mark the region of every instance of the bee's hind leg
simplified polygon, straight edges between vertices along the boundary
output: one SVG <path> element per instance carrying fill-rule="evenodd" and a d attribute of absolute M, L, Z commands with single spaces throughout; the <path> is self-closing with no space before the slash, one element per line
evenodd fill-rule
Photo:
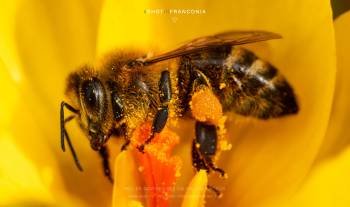
<path fill-rule="evenodd" d="M 103 169 L 105 175 L 111 183 L 113 183 L 113 179 L 111 173 L 109 162 L 109 154 L 107 148 L 108 147 L 103 146 L 99 151 L 99 155 L 100 155 L 102 159 Z"/>
<path fill-rule="evenodd" d="M 193 167 L 198 171 L 201 170 L 206 170 L 208 174 L 210 172 L 210 168 L 209 167 L 206 163 L 201 154 L 199 151 L 198 144 L 195 139 L 192 142 L 192 148 L 191 152 L 192 162 Z"/>
<path fill-rule="evenodd" d="M 170 75 L 169 71 L 165 70 L 166 71 L 162 71 L 161 76 L 159 82 L 159 91 L 160 107 L 159 107 L 152 124 L 151 133 L 147 140 L 146 140 L 144 144 L 140 145 L 138 148 L 142 153 L 145 145 L 150 143 L 154 137 L 155 133 L 159 133 L 162 131 L 166 124 L 168 118 L 169 110 L 169 106 L 168 108 L 169 103 L 171 100 L 172 91 L 171 90 L 171 82 Z"/>
<path fill-rule="evenodd" d="M 225 171 L 217 167 L 216 167 L 212 159 L 215 155 L 217 150 L 218 134 L 220 120 L 222 117 L 222 107 L 220 103 L 213 93 L 211 87 L 209 80 L 201 71 L 194 69 L 193 68 L 192 75 L 194 79 L 192 86 L 192 96 L 191 100 L 192 104 L 191 106 L 192 114 L 193 118 L 197 120 L 195 127 L 196 137 L 194 141 L 198 152 L 201 156 L 205 163 L 207 169 L 209 169 L 219 173 L 223 178 L 225 175 Z M 194 101 L 194 96 L 201 91 L 206 91 L 201 96 Z M 211 104 L 203 104 L 202 102 L 203 98 L 205 100 L 211 99 Z M 200 110 L 196 109 L 200 107 Z"/>
<path fill-rule="evenodd" d="M 214 156 L 216 152 L 216 141 L 217 143 L 216 126 L 206 124 L 202 122 L 196 121 L 196 138 L 193 140 L 191 153 L 192 157 L 192 165 L 197 171 L 202 170 L 206 170 L 208 174 L 212 170 L 218 172 L 223 176 L 225 175 L 225 172 L 221 169 L 215 166 L 212 160 L 212 156 Z M 221 195 L 221 191 L 212 186 L 208 185 L 207 188 L 215 193 L 219 198 Z"/>
<path fill-rule="evenodd" d="M 225 171 L 215 166 L 213 162 L 212 157 L 215 156 L 217 149 L 217 139 L 218 141 L 217 132 L 217 126 L 198 121 L 196 121 L 195 131 L 196 135 L 196 137 L 194 141 L 195 146 L 191 146 L 193 151 L 193 147 L 195 147 L 200 156 L 204 160 L 206 168 L 214 171 L 220 173 L 220 175 L 224 177 L 225 175 Z"/>

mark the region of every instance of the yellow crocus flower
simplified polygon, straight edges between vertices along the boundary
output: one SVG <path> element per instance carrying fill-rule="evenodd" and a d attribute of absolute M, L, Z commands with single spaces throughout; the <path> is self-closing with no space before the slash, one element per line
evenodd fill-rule
<path fill-rule="evenodd" d="M 196 37 L 234 29 L 266 30 L 281 34 L 284 39 L 255 44 L 247 46 L 260 56 L 276 65 L 295 88 L 302 109 L 297 116 L 269 121 L 229 121 L 228 134 L 233 147 L 231 151 L 223 153 L 217 164 L 226 170 L 229 176 L 225 181 L 212 176 L 207 177 L 204 172 L 194 173 L 190 161 L 190 143 L 193 133 L 193 127 L 182 126 L 183 133 L 178 133 L 181 142 L 173 154 L 179 155 L 183 162 L 183 168 L 175 186 L 188 186 L 181 196 L 175 197 L 170 201 L 171 206 L 218 206 L 237 206 L 241 207 L 264 206 L 281 201 L 279 206 L 299 188 L 312 168 L 318 155 L 331 151 L 323 146 L 332 106 L 335 81 L 336 55 L 330 2 L 306 0 L 300 1 L 257 0 L 212 2 L 206 1 L 174 1 L 170 0 L 142 1 L 111 0 L 99 1 L 62 1 L 16 0 L 4 3 L 0 9 L 0 83 L 3 97 L 0 102 L 0 205 L 97 206 L 145 206 L 146 202 L 141 199 L 132 199 L 116 185 L 112 186 L 103 175 L 99 158 L 90 148 L 88 141 L 73 123 L 68 128 L 84 168 L 84 173 L 77 172 L 69 154 L 60 152 L 59 143 L 59 103 L 63 98 L 63 90 L 67 74 L 83 63 L 94 61 L 110 50 L 131 47 L 150 48 L 158 50 L 172 49 L 182 42 Z M 112 159 L 117 183 L 123 182 L 127 185 L 136 186 L 136 180 L 128 174 L 138 169 L 131 160 L 135 156 L 128 152 L 119 154 L 118 140 L 110 140 L 113 151 Z M 206 14 L 190 15 L 166 15 L 146 14 L 145 9 L 204 9 Z M 205 195 L 207 182 L 223 189 L 223 197 L 219 200 Z M 326 143 L 337 143 L 338 136 L 327 136 Z M 311 186 L 307 192 L 312 192 L 312 184 L 305 184 Z M 315 196 L 311 193 L 305 193 L 306 196 Z M 337 37 L 342 31 L 337 29 Z M 343 105 L 339 110 L 346 110 Z"/>

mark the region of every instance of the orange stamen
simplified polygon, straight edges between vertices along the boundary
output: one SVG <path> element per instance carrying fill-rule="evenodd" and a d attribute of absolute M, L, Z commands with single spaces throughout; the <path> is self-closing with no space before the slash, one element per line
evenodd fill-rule
<path fill-rule="evenodd" d="M 173 190 L 181 165 L 181 160 L 177 157 L 170 155 L 173 148 L 179 141 L 179 137 L 173 132 L 165 128 L 160 134 L 156 134 L 152 142 L 145 146 L 144 153 L 139 152 L 136 148 L 134 151 L 139 165 L 139 171 L 141 171 L 144 183 L 144 193 L 146 197 L 147 207 L 165 207 L 169 205 L 169 199 Z M 138 128 L 133 135 L 133 144 L 141 144 L 148 138 L 151 129 L 151 125 L 147 123 Z"/>

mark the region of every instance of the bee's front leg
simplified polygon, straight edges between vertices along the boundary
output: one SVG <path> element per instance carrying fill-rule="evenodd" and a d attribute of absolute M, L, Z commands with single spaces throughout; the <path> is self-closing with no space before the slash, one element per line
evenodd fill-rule
<path fill-rule="evenodd" d="M 110 168 L 109 163 L 109 154 L 107 148 L 108 147 L 102 146 L 100 150 L 99 151 L 99 155 L 101 156 L 102 160 L 103 168 L 105 176 L 106 176 L 111 183 L 113 183 L 113 179 L 112 177 Z"/>
<path fill-rule="evenodd" d="M 159 133 L 162 131 L 166 124 L 168 118 L 169 110 L 169 106 L 168 106 L 171 99 L 172 94 L 171 87 L 171 82 L 170 75 L 169 71 L 165 70 L 166 71 L 162 71 L 161 76 L 159 82 L 159 93 L 160 105 L 153 121 L 152 127 L 151 129 L 151 133 L 149 137 L 145 142 L 145 143 L 139 146 L 138 148 L 142 153 L 144 149 L 145 145 L 151 142 L 155 135 L 155 133 Z"/>
<path fill-rule="evenodd" d="M 121 150 L 121 151 L 125 151 L 130 144 L 131 143 L 130 139 L 126 139 L 125 143 L 122 145 Z"/>

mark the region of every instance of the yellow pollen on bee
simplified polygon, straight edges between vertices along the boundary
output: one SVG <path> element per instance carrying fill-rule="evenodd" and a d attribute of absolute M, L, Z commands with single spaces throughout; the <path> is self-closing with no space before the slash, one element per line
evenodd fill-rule
<path fill-rule="evenodd" d="M 232 144 L 228 143 L 227 140 L 222 140 L 219 142 L 219 146 L 220 150 L 225 151 L 231 150 L 232 148 Z"/>
<path fill-rule="evenodd" d="M 174 117 L 176 118 L 169 119 L 171 120 L 169 122 L 171 126 L 177 127 L 178 125 L 178 118 Z"/>
<path fill-rule="evenodd" d="M 219 89 L 223 89 L 227 86 L 226 85 L 225 83 L 220 83 L 219 88 Z"/>
<path fill-rule="evenodd" d="M 192 116 L 197 120 L 203 122 L 205 122 L 216 125 L 219 125 L 220 121 L 220 120 L 223 116 L 222 106 L 219 100 L 212 91 L 212 90 L 208 88 L 205 88 L 201 90 L 194 93 L 191 100 L 190 105 Z"/>

